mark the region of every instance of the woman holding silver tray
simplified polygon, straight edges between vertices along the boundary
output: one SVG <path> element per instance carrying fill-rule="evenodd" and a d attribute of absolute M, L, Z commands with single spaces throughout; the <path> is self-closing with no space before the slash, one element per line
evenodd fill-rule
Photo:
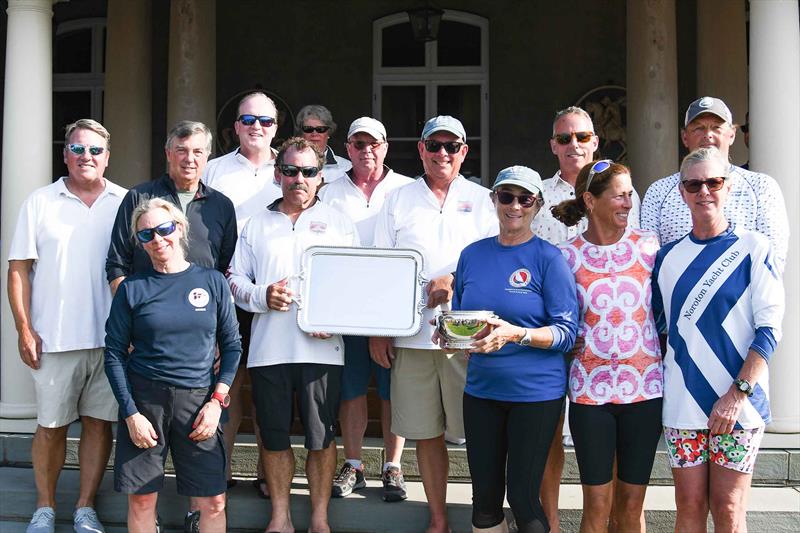
<path fill-rule="evenodd" d="M 502 508 L 505 491 L 520 533 L 547 532 L 549 526 L 539 498 L 539 489 L 550 445 L 561 411 L 566 385 L 564 353 L 570 350 L 575 340 L 578 315 L 574 278 L 558 249 L 533 234 L 530 224 L 542 205 L 542 182 L 538 173 L 527 167 L 516 166 L 503 169 L 498 175 L 491 193 L 499 221 L 500 235 L 473 243 L 463 250 L 456 270 L 453 303 L 453 310 L 492 310 L 494 314 L 485 318 L 487 326 L 473 336 L 463 402 L 467 452 L 473 488 L 472 531 L 504 533 L 507 529 Z"/>

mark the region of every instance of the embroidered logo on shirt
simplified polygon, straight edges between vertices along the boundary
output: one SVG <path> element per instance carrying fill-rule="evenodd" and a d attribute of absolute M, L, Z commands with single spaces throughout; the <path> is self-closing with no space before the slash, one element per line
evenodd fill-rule
<path fill-rule="evenodd" d="M 310 231 L 317 233 L 325 233 L 327 228 L 327 224 L 323 222 L 317 221 L 311 221 L 309 227 Z"/>
<path fill-rule="evenodd" d="M 512 287 L 517 288 L 521 288 L 527 286 L 530 282 L 531 278 L 531 274 L 529 270 L 522 268 L 524 269 L 518 269 L 513 272 L 509 278 L 509 283 Z"/>
<path fill-rule="evenodd" d="M 457 204 L 457 211 L 460 212 L 468 213 L 472 212 L 473 208 L 473 205 L 471 201 L 459 201 Z"/>
<path fill-rule="evenodd" d="M 205 289 L 201 288 L 195 288 L 190 291 L 188 298 L 189 303 L 199 311 L 204 311 L 206 306 L 209 302 L 210 299 L 209 294 Z"/>

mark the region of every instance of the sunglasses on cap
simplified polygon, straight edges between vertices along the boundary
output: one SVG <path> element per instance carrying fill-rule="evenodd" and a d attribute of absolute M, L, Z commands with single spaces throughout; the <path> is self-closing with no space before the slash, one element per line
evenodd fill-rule
<path fill-rule="evenodd" d="M 267 116 L 258 116 L 251 114 L 241 114 L 237 120 L 246 126 L 252 126 L 257 120 L 262 127 L 270 127 L 277 123 L 276 122 L 275 118 Z"/>
<path fill-rule="evenodd" d="M 300 172 L 304 178 L 313 178 L 317 176 L 320 170 L 319 168 L 311 166 L 305 167 L 299 167 L 294 165 L 282 164 L 277 166 L 282 174 L 288 177 L 296 177 Z"/>
<path fill-rule="evenodd" d="M 704 185 L 707 187 L 708 191 L 712 192 L 720 190 L 723 186 L 726 180 L 726 177 L 713 177 L 704 180 L 694 179 L 685 180 L 681 182 L 682 185 L 685 190 L 690 193 L 698 193 Z"/>
<path fill-rule="evenodd" d="M 529 208 L 536 204 L 542 206 L 543 201 L 538 194 L 524 194 L 518 195 L 505 191 L 494 191 L 495 197 L 500 204 L 509 205 L 513 203 L 515 198 L 522 208 Z"/>
<path fill-rule="evenodd" d="M 605 171 L 609 169 L 613 161 L 609 159 L 601 160 L 595 162 L 590 169 L 589 174 L 587 180 L 586 191 L 589 191 L 590 186 L 593 179 L 595 175 L 600 174 Z"/>
<path fill-rule="evenodd" d="M 301 129 L 303 133 L 310 134 L 315 132 L 321 134 L 325 133 L 331 128 L 328 126 L 302 126 Z"/>
<path fill-rule="evenodd" d="M 67 147 L 69 151 L 76 155 L 83 155 L 88 149 L 89 155 L 96 156 L 101 154 L 105 151 L 105 147 L 92 145 L 74 144 L 68 144 Z"/>
<path fill-rule="evenodd" d="M 358 151 L 361 151 L 369 147 L 374 151 L 378 149 L 382 145 L 386 143 L 379 141 L 370 142 L 364 141 L 350 141 L 345 144 L 348 144 Z"/>
<path fill-rule="evenodd" d="M 167 221 L 155 227 L 140 230 L 136 232 L 136 237 L 139 242 L 143 244 L 149 243 L 154 239 L 156 234 L 162 237 L 165 237 L 173 233 L 176 229 L 176 221 Z"/>
<path fill-rule="evenodd" d="M 557 144 L 565 145 L 569 144 L 574 136 L 580 144 L 584 144 L 590 142 L 595 133 L 588 131 L 581 131 L 579 132 L 563 133 L 555 134 L 553 137 Z"/>
<path fill-rule="evenodd" d="M 454 154 L 458 152 L 465 143 L 456 141 L 441 142 L 435 140 L 429 139 L 424 141 L 425 150 L 432 153 L 438 153 L 443 146 L 447 154 Z"/>

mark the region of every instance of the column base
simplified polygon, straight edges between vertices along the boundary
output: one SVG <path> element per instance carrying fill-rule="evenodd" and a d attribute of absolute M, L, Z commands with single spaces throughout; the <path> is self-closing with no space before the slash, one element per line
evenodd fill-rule
<path fill-rule="evenodd" d="M 36 403 L 23 404 L 19 403 L 0 402 L 0 419 L 36 419 Z"/>
<path fill-rule="evenodd" d="M 13 419 L 9 418 L 0 418 L 0 433 L 26 433 L 31 434 L 35 433 L 38 425 L 36 418 L 27 418 L 23 419 L 17 418 Z"/>

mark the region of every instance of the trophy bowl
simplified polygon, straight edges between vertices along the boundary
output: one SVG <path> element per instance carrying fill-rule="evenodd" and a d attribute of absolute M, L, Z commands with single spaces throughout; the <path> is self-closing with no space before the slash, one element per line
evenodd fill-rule
<path fill-rule="evenodd" d="M 437 330 L 439 334 L 445 341 L 445 348 L 461 350 L 462 349 L 468 349 L 474 341 L 473 336 L 479 333 L 488 326 L 487 319 L 495 316 L 492 311 L 482 310 L 477 311 L 443 311 L 437 318 Z"/>

